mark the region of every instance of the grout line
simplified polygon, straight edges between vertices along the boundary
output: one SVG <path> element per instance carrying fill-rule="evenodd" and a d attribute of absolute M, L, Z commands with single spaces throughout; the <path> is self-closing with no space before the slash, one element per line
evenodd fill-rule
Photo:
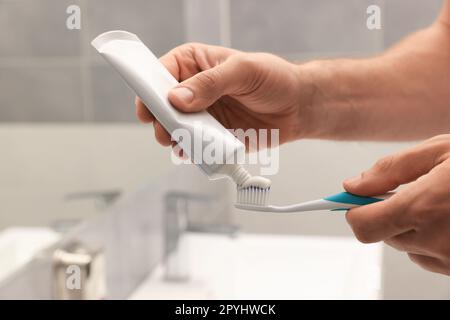
<path fill-rule="evenodd" d="M 230 4 L 230 0 L 219 0 L 220 20 L 220 44 L 223 46 L 227 47 L 231 47 L 231 27 Z"/>

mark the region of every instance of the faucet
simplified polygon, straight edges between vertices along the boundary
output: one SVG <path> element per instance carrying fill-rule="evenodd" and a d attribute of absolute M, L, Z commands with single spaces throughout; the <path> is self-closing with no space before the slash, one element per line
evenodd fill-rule
<path fill-rule="evenodd" d="M 92 199 L 96 200 L 96 203 L 99 208 L 103 208 L 108 207 L 114 203 L 118 199 L 121 194 L 121 190 L 113 189 L 111 190 L 89 191 L 85 191 L 70 193 L 65 196 L 65 200 L 68 201 L 77 200 Z"/>
<path fill-rule="evenodd" d="M 56 299 L 104 299 L 106 296 L 106 275 L 105 258 L 103 250 L 98 248 L 96 249 L 89 248 L 82 244 L 77 242 L 70 242 L 63 247 L 56 249 L 53 253 L 53 297 Z"/>
<path fill-rule="evenodd" d="M 220 197 L 208 195 L 177 191 L 170 191 L 165 194 L 164 199 L 165 249 L 164 251 L 166 260 L 165 271 L 165 281 L 187 281 L 189 278 L 185 266 L 186 264 L 182 255 L 186 253 L 187 249 L 182 240 L 183 234 L 187 232 L 222 234 L 234 237 L 237 233 L 239 229 L 234 225 L 228 222 L 218 222 L 226 209 L 226 206 L 222 205 Z M 195 222 L 193 217 L 195 213 L 200 213 L 204 219 L 203 212 L 208 212 L 208 216 L 213 218 L 213 221 L 205 222 L 206 221 Z M 193 206 L 198 206 L 198 210 L 193 210 Z M 212 214 L 216 211 L 216 215 Z"/>
<path fill-rule="evenodd" d="M 101 211 L 105 210 L 112 206 L 118 200 L 122 193 L 122 191 L 118 189 L 108 189 L 106 190 L 102 190 L 84 191 L 69 193 L 64 196 L 64 201 L 69 202 L 76 201 L 89 200 L 93 200 L 95 205 L 96 210 Z M 64 218 L 53 221 L 52 225 L 52 229 L 62 234 L 66 233 L 69 230 L 75 226 L 80 223 L 80 218 L 70 219 Z"/>

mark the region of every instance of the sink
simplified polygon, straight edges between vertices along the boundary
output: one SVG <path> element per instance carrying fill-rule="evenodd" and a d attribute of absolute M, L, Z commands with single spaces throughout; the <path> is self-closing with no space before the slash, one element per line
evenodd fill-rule
<path fill-rule="evenodd" d="M 178 265 L 188 277 L 182 281 L 165 281 L 165 264 L 159 265 L 133 293 L 129 299 L 378 299 L 381 295 L 381 282 L 382 248 L 380 244 L 364 245 L 349 237 L 330 237 L 240 234 L 234 237 L 219 235 L 186 233 L 182 239 L 183 252 Z"/>
<path fill-rule="evenodd" d="M 59 234 L 50 229 L 42 227 L 12 227 L 0 232 L 0 282 L 5 279 L 32 259 L 36 253 L 56 242 L 60 238 Z"/>

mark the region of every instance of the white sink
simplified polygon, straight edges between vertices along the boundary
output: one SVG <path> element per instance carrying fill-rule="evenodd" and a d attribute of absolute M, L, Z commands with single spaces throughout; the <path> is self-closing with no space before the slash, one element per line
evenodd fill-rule
<path fill-rule="evenodd" d="M 183 237 L 184 257 L 180 261 L 180 266 L 189 277 L 187 281 L 171 282 L 164 281 L 164 266 L 160 265 L 156 269 L 131 296 L 130 299 L 379 299 L 381 289 L 381 244 L 363 245 L 352 238 L 340 237 L 315 237 L 242 234 L 235 238 L 217 235 L 188 234 Z"/>
<path fill-rule="evenodd" d="M 0 232 L 0 282 L 31 260 L 35 254 L 58 241 L 61 236 L 49 228 L 31 227 L 13 227 Z"/>

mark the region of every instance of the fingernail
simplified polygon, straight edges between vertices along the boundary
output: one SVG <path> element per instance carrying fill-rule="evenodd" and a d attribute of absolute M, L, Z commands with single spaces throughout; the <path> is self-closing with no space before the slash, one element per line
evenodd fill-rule
<path fill-rule="evenodd" d="M 189 103 L 193 101 L 194 96 L 193 92 L 189 89 L 185 87 L 176 87 L 178 88 L 174 88 L 171 93 L 176 96 L 181 100 L 186 103 Z"/>
<path fill-rule="evenodd" d="M 361 179 L 361 175 L 356 176 L 351 178 L 346 179 L 345 182 L 345 183 L 350 184 L 354 184 L 360 181 Z"/>

